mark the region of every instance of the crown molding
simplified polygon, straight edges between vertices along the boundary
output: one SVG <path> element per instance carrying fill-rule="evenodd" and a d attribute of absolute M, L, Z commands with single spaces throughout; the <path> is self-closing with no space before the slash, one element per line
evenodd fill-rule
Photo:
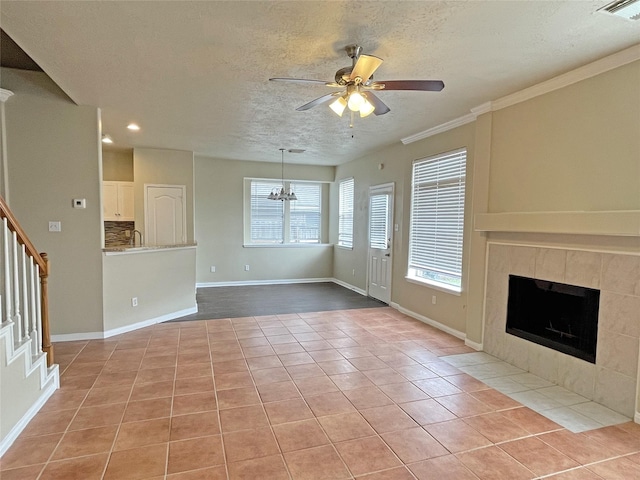
<path fill-rule="evenodd" d="M 487 102 L 485 103 L 480 105 L 476 107 L 471 108 L 471 112 L 475 114 L 477 116 L 476 117 L 488 112 L 492 111 L 492 102 Z"/>
<path fill-rule="evenodd" d="M 0 88 L 0 102 L 4 102 L 3 103 L 10 98 L 13 94 L 13 92 L 12 91 Z"/>
<path fill-rule="evenodd" d="M 429 137 L 458 127 L 475 121 L 477 115 L 473 113 L 470 113 L 466 115 L 455 119 L 437 126 L 415 134 L 401 139 L 402 143 L 406 145 Z"/>
<path fill-rule="evenodd" d="M 554 91 L 636 61 L 640 60 L 640 43 L 626 49 L 540 83 L 509 95 L 482 104 L 471 109 L 471 113 L 450 121 L 401 139 L 402 143 L 406 145 L 475 121 L 477 117 L 485 113 L 502 109 Z"/>
<path fill-rule="evenodd" d="M 491 102 L 491 109 L 494 111 L 514 105 L 545 94 L 565 87 L 625 65 L 635 61 L 640 60 L 640 44 L 638 44 L 626 49 L 583 66 L 576 69 L 515 93 L 508 95 Z"/>

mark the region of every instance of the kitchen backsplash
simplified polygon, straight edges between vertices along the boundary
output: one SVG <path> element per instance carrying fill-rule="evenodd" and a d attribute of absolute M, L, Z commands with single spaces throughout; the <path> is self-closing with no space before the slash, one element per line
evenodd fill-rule
<path fill-rule="evenodd" d="M 105 239 L 105 247 L 110 247 L 124 245 L 128 245 L 131 240 L 131 236 L 135 227 L 135 222 L 117 221 L 104 221 Z M 129 236 L 127 238 L 127 232 L 129 232 Z"/>

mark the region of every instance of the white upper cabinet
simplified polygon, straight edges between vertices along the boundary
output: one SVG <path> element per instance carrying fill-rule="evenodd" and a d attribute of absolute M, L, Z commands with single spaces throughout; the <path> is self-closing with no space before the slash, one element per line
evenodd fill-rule
<path fill-rule="evenodd" d="M 103 181 L 103 213 L 105 221 L 134 221 L 134 182 Z"/>

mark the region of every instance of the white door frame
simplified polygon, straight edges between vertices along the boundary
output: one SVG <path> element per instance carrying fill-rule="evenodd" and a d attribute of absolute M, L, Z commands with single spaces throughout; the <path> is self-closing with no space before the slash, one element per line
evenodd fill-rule
<path fill-rule="evenodd" d="M 370 224 L 371 209 L 370 200 L 371 196 L 378 194 L 389 194 L 389 205 L 388 247 L 385 256 L 389 257 L 388 264 L 389 273 L 388 277 L 389 305 L 391 301 L 392 275 L 393 269 L 393 252 L 394 230 L 394 212 L 395 182 L 391 182 L 383 184 L 369 186 L 369 211 L 367 217 L 368 222 L 367 229 L 368 236 L 367 239 L 367 270 L 366 293 L 370 297 L 369 287 L 370 289 L 371 271 Z"/>
<path fill-rule="evenodd" d="M 144 216 L 145 236 L 147 236 L 149 229 L 148 201 L 148 188 L 180 188 L 182 191 L 182 196 L 183 200 L 182 205 L 183 213 L 182 217 L 183 217 L 182 225 L 183 229 L 183 236 L 182 240 L 185 244 L 187 238 L 186 217 L 186 185 L 155 184 L 144 184 Z"/>

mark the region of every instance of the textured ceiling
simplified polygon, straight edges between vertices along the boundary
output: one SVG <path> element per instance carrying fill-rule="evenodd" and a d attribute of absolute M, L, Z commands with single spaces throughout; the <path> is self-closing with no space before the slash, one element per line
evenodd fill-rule
<path fill-rule="evenodd" d="M 256 1 L 147 2 L 67 1 L 26 2 L 2 0 L 0 25 L 77 104 L 101 107 L 104 131 L 121 147 L 139 146 L 186 150 L 213 157 L 246 160 L 279 161 L 279 147 L 307 149 L 304 154 L 292 156 L 286 161 L 323 165 L 340 164 L 424 130 L 469 113 L 471 108 L 540 82 L 640 42 L 640 24 L 595 11 L 608 1 L 554 1 Z M 351 130 L 347 116 L 338 119 L 325 104 L 301 113 L 294 108 L 333 90 L 323 86 L 269 82 L 268 77 L 300 77 L 332 81 L 335 71 L 351 64 L 343 49 L 352 42 L 363 46 L 363 51 L 386 60 L 375 74 L 376 80 L 415 79 L 442 79 L 446 86 L 442 92 L 381 92 L 379 96 L 392 110 L 380 117 L 357 118 Z M 143 128 L 135 135 L 124 128 L 132 120 Z"/>

